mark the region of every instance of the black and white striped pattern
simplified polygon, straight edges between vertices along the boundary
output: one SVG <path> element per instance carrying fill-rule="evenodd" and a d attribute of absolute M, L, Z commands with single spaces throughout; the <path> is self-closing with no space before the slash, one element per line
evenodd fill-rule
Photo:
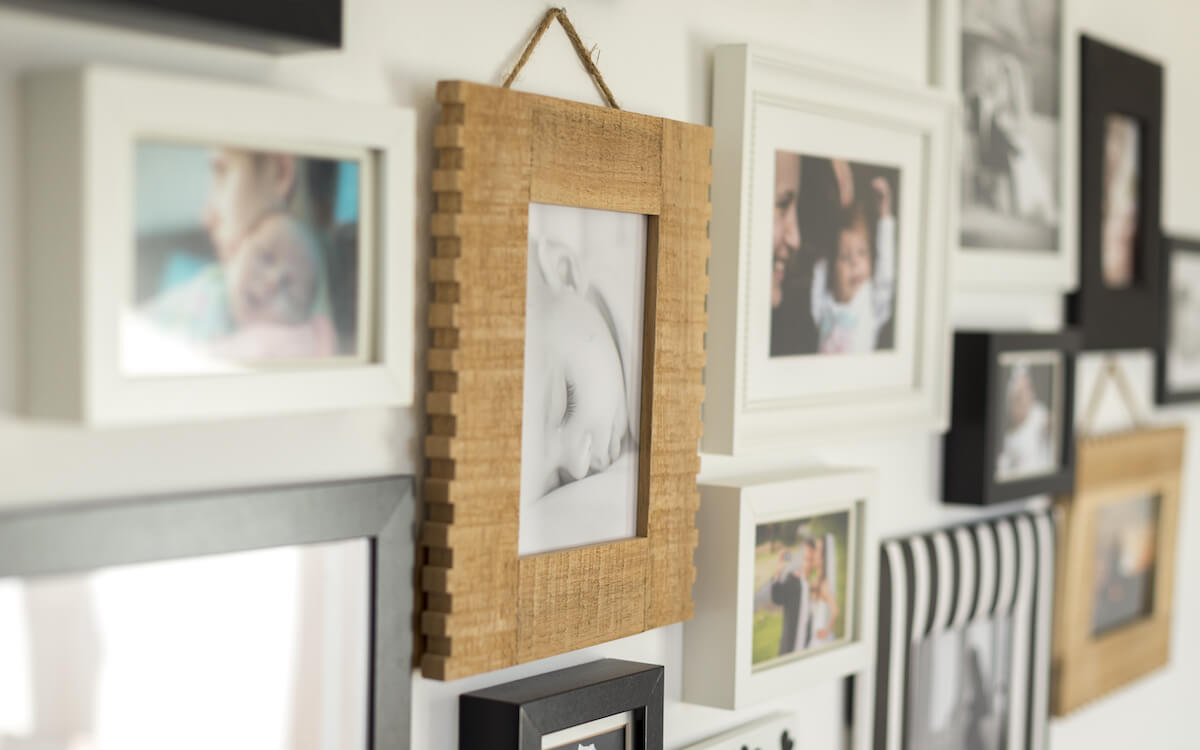
<path fill-rule="evenodd" d="M 875 703 L 874 750 L 921 750 L 907 747 L 905 736 L 907 674 L 910 650 L 931 634 L 964 627 L 971 622 L 1012 615 L 1013 631 L 1009 725 L 1009 750 L 1043 750 L 1046 746 L 1054 559 L 1054 527 L 1049 511 L 1016 515 L 884 542 L 881 557 L 879 624 Z"/>

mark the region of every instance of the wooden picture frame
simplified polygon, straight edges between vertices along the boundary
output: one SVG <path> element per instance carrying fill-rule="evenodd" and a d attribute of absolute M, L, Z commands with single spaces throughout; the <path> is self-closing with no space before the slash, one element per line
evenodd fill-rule
<path fill-rule="evenodd" d="M 0 579 L 50 579 L 52 586 L 100 569 L 196 559 L 216 555 L 366 539 L 364 574 L 367 675 L 370 684 L 360 688 L 369 703 L 356 707 L 368 720 L 365 729 L 368 750 L 407 750 L 410 746 L 410 668 L 413 656 L 413 575 L 416 552 L 415 503 L 412 477 L 403 476 L 314 484 L 183 494 L 27 508 L 0 513 Z M 213 718 L 204 703 L 193 704 L 197 724 Z M 151 616 L 156 603 L 141 596 L 136 599 L 146 606 L 139 618 Z M 181 692 L 168 682 L 148 688 L 174 695 Z M 234 570 L 231 557 L 218 570 L 227 575 Z M 172 672 L 182 681 L 194 678 L 188 670 Z M 213 632 L 228 633 L 213 615 Z M 231 612 L 245 600 L 230 596 Z M 123 612 L 132 606 L 127 596 L 120 600 Z M 218 587 L 210 587 L 205 595 L 222 596 Z M 269 568 L 277 573 L 288 569 L 275 562 Z M 62 609 L 49 613 L 56 622 L 62 619 Z M 158 577 L 134 579 L 135 583 L 164 580 Z M 82 652 L 72 656 L 84 664 L 88 660 Z M 193 574 L 191 583 L 206 580 Z"/>
<path fill-rule="evenodd" d="M 1156 347 L 1160 335 L 1162 302 L 1161 165 L 1162 151 L 1164 72 L 1160 64 L 1084 35 L 1081 39 L 1082 96 L 1080 176 L 1081 182 L 1080 288 L 1066 299 L 1066 320 L 1081 331 L 1083 351 L 1148 348 Z M 1115 183 L 1118 176 L 1128 176 L 1136 183 L 1128 229 L 1122 229 L 1122 217 L 1115 210 L 1106 215 L 1106 174 Z M 1119 247 L 1126 242 L 1123 233 L 1130 231 L 1128 257 L 1121 261 Z M 1124 134 L 1126 153 L 1115 145 L 1119 134 Z M 1128 153 L 1123 163 L 1115 164 L 1122 157 L 1105 155 Z M 1106 255 L 1119 259 L 1106 265 Z"/>
<path fill-rule="evenodd" d="M 103 426 L 226 419 L 364 407 L 412 405 L 415 379 L 413 193 L 415 120 L 411 111 L 359 103 L 322 101 L 251 86 L 102 66 L 34 72 L 24 83 L 26 238 L 26 412 L 35 418 Z M 274 322 L 243 326 L 234 313 L 234 281 L 239 256 L 273 244 L 257 240 L 271 223 L 291 227 L 312 246 L 314 282 L 301 325 Z M 294 160 L 290 190 L 279 205 L 264 211 L 237 203 L 251 219 L 243 232 L 233 232 L 229 258 L 218 247 L 216 226 L 235 226 L 233 209 L 223 205 L 220 223 L 204 218 L 220 191 L 236 180 L 217 178 L 221 152 L 236 152 L 246 165 L 277 157 Z M 279 332 L 303 332 L 306 351 L 284 357 L 247 355 L 236 337 L 247 330 L 279 344 Z M 188 271 L 180 278 L 167 272 L 171 264 L 146 262 L 146 235 L 169 238 L 150 249 L 175 251 L 180 227 L 189 232 Z M 335 171 L 320 195 L 332 204 L 327 213 L 316 209 L 309 165 L 319 162 Z M 186 169 L 165 169 L 143 158 L 149 150 L 187 154 Z M 151 294 L 143 299 L 142 276 L 152 276 Z M 346 221 L 337 201 L 352 196 Z M 349 237 L 350 252 L 338 242 Z"/>
<path fill-rule="evenodd" d="M 777 451 L 838 435 L 889 430 L 940 432 L 947 423 L 950 331 L 948 314 L 950 185 L 956 117 L 953 103 L 944 93 L 790 52 L 757 46 L 734 45 L 717 48 L 714 65 L 714 244 L 726 250 L 712 255 L 709 343 L 724 356 L 709 359 L 702 450 L 729 456 L 756 449 Z M 844 233 L 853 247 L 867 247 L 871 272 L 841 281 L 835 256 Z M 853 304 L 871 314 L 844 314 Z"/>
<path fill-rule="evenodd" d="M 955 337 L 951 427 L 943 440 L 943 501 L 950 504 L 987 505 L 1047 493 L 1068 493 L 1074 485 L 1074 405 L 1075 361 L 1079 337 L 1073 332 L 1043 333 L 958 331 Z M 1027 415 L 1019 428 L 1008 432 L 1010 400 L 1032 394 L 1025 411 Z M 1034 467 L 1052 458 L 1051 465 Z"/>
<path fill-rule="evenodd" d="M 1006 707 L 986 724 L 964 720 L 958 729 L 975 728 L 1005 750 L 1045 750 L 1048 746 L 1048 712 L 1050 689 L 1051 617 L 1054 604 L 1054 523 L 1049 510 L 1011 515 L 883 542 L 881 556 L 878 646 L 873 696 L 869 689 L 855 691 L 856 734 L 874 735 L 868 746 L 878 750 L 925 747 L 935 716 L 945 717 L 956 712 L 932 712 L 932 694 L 923 688 L 931 679 L 941 681 L 943 699 L 956 700 L 973 674 L 978 704 Z M 985 693 L 986 683 L 1009 690 L 1006 698 Z M 981 647 L 991 639 L 990 651 Z"/>
<path fill-rule="evenodd" d="M 963 240 L 973 215 L 964 206 L 972 189 L 967 173 L 982 148 L 973 148 L 972 122 L 987 107 L 964 101 L 960 145 L 956 150 L 956 235 L 953 239 L 955 284 L 968 289 L 1070 291 L 1078 283 L 1078 230 L 1077 226 L 1079 153 L 1075 142 L 1079 119 L 1079 56 L 1076 0 L 1038 0 L 1037 8 L 1054 8 L 1050 17 L 1025 19 L 1032 27 L 1021 29 L 1018 19 L 1005 19 L 994 3 L 974 3 L 975 8 L 994 12 L 998 19 L 973 19 L 969 30 L 962 0 L 932 0 L 931 82 L 961 100 L 966 98 L 964 68 L 965 37 L 970 37 L 975 47 L 991 45 L 1009 76 L 1020 76 L 1014 99 L 1024 98 L 1024 129 L 1016 137 L 1040 150 L 1047 147 L 1042 129 L 1046 124 L 1045 104 L 1057 101 L 1058 111 L 1051 144 L 1058 154 L 1049 160 L 1057 179 L 1047 178 L 1055 203 L 1056 229 L 1047 229 L 1051 239 L 1041 244 L 1011 241 L 1021 234 L 1008 231 L 1010 241 L 986 240 L 989 223 L 997 222 L 997 216 L 974 222 L 977 239 Z M 1045 63 L 1037 48 L 1046 38 L 1037 39 L 1033 23 L 1057 26 L 1057 74 L 1049 77 L 1054 91 L 1038 91 L 1033 68 Z M 1031 128 L 1026 123 L 1039 119 Z"/>
<path fill-rule="evenodd" d="M 433 180 L 438 206 L 432 222 L 436 249 L 430 267 L 431 283 L 426 500 L 422 673 L 428 678 L 454 679 L 581 648 L 690 618 L 699 437 L 705 351 L 711 129 L 693 125 L 471 83 L 452 81 L 438 84 L 441 118 L 435 134 L 438 158 Z M 533 203 L 635 213 L 648 217 L 638 428 L 636 534 L 631 538 L 527 556 L 519 555 L 528 217 Z"/>
<path fill-rule="evenodd" d="M 1081 439 L 1077 448 L 1078 476 L 1074 495 L 1057 502 L 1059 517 L 1058 572 L 1054 640 L 1054 683 L 1050 710 L 1060 717 L 1167 664 L 1169 659 L 1181 477 L 1186 430 L 1180 426 L 1137 430 L 1124 433 Z M 1145 558 L 1126 551 L 1126 545 L 1148 542 L 1154 557 L 1148 576 L 1144 569 L 1131 574 L 1117 570 L 1110 580 L 1119 581 L 1127 599 L 1142 593 L 1141 602 L 1115 619 L 1097 610 L 1096 604 L 1109 577 L 1100 570 L 1101 554 L 1098 541 L 1104 513 L 1120 513 L 1122 504 L 1133 510 L 1132 503 L 1147 500 L 1154 506 L 1155 530 L 1136 527 L 1147 518 L 1133 518 L 1132 530 L 1117 541 L 1116 552 L 1141 566 Z M 1126 562 L 1117 560 L 1117 568 L 1126 567 Z"/>
<path fill-rule="evenodd" d="M 302 3 L 239 2 L 239 0 L 0 0 L 0 4 L 63 15 L 95 22 L 279 54 L 341 48 L 343 34 L 343 0 L 306 0 Z"/>
<path fill-rule="evenodd" d="M 1192 337 L 1191 326 L 1199 317 L 1193 313 L 1195 302 L 1200 301 L 1200 285 L 1195 277 L 1200 268 L 1200 240 L 1173 236 L 1164 238 L 1164 256 L 1162 266 L 1163 280 L 1161 337 L 1155 350 L 1156 362 L 1155 372 L 1156 400 L 1161 405 L 1189 403 L 1200 400 L 1200 382 L 1190 370 L 1193 356 L 1177 351 L 1182 348 L 1190 348 L 1189 341 Z"/>
<path fill-rule="evenodd" d="M 683 701 L 727 709 L 740 709 L 867 669 L 873 659 L 877 562 L 875 475 L 872 471 L 829 468 L 788 475 L 775 474 L 707 483 L 701 486 L 702 501 L 697 523 L 705 552 L 697 559 L 696 616 L 684 625 Z M 821 642 L 816 606 L 806 604 L 815 595 L 813 579 L 835 582 L 830 593 L 837 607 L 826 605 L 828 636 Z M 794 575 L 805 584 L 791 614 L 783 581 Z M 763 543 L 759 535 L 769 535 L 777 527 L 798 524 L 787 539 Z M 820 569 L 844 573 L 841 577 L 815 572 L 822 558 L 834 564 L 821 563 Z M 801 559 L 808 545 L 814 549 L 812 561 Z M 833 538 L 833 556 L 821 555 Z M 772 622 L 783 622 L 776 635 Z M 809 540 L 820 540 L 821 547 L 809 545 Z M 836 526 L 840 534 L 825 533 Z"/>
<path fill-rule="evenodd" d="M 664 670 L 662 666 L 612 659 L 606 659 L 548 673 L 464 694 L 459 699 L 459 749 L 466 750 L 572 750 L 602 734 L 608 741 L 603 748 L 618 746 L 611 734 L 621 734 L 620 750 L 663 750 Z"/>

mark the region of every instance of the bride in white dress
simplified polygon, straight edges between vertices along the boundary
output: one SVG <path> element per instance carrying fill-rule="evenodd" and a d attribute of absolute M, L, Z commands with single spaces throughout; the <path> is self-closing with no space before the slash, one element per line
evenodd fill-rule
<path fill-rule="evenodd" d="M 817 563 L 811 589 L 811 604 L 810 611 L 812 636 L 809 647 L 813 648 L 831 644 L 835 641 L 834 632 L 834 625 L 840 613 L 835 594 L 836 590 L 836 544 L 834 536 L 831 532 L 818 540 Z"/>

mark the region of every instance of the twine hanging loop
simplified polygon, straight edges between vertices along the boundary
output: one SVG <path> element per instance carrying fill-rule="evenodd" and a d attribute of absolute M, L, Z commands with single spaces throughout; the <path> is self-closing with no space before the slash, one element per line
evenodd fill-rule
<path fill-rule="evenodd" d="M 1103 368 L 1094 382 L 1084 416 L 1080 425 L 1080 431 L 1085 435 L 1093 434 L 1095 422 L 1105 390 L 1110 380 L 1115 383 L 1122 401 L 1135 427 L 1142 427 L 1147 423 L 1128 377 L 1116 356 L 1110 354 L 1105 360 Z"/>
<path fill-rule="evenodd" d="M 573 25 L 568 18 L 564 8 L 549 8 L 511 71 L 502 84 L 503 88 L 510 88 L 521 70 L 531 57 L 532 53 L 551 24 L 557 20 L 564 30 L 585 69 L 602 94 L 609 107 L 620 110 L 619 106 L 593 59 L 591 53 L 587 50 Z"/>

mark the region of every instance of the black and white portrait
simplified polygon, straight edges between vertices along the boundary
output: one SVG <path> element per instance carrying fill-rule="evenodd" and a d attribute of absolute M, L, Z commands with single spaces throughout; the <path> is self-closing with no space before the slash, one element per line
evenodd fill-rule
<path fill-rule="evenodd" d="M 1061 0 L 962 0 L 962 91 L 964 110 L 961 245 L 966 248 L 994 248 L 1053 251 L 1057 248 L 1059 208 L 1060 34 L 1062 19 Z"/>
<path fill-rule="evenodd" d="M 893 349 L 896 310 L 899 169 L 838 159 L 775 151 L 771 298 L 770 357 L 821 354 L 859 354 Z"/>
<path fill-rule="evenodd" d="M 1000 358 L 999 394 L 996 445 L 996 480 L 1002 482 L 1039 476 L 1057 471 L 1059 463 L 1062 417 L 1062 355 L 1056 351 L 1040 352 L 1004 352 Z"/>
<path fill-rule="evenodd" d="M 1007 746 L 1012 625 L 1008 617 L 974 622 L 966 628 L 948 630 L 933 634 L 913 648 L 909 668 L 907 747 L 925 750 L 1001 750 Z"/>
<path fill-rule="evenodd" d="M 1159 495 L 1135 497 L 1108 505 L 1098 510 L 1095 543 L 1095 578 L 1092 614 L 1092 633 L 1098 635 L 1150 616 L 1154 608 L 1154 592 L 1157 557 L 1158 523 L 1161 501 Z"/>
<path fill-rule="evenodd" d="M 643 215 L 539 204 L 530 204 L 529 217 L 524 368 L 519 551 L 523 555 L 631 537 L 636 533 L 647 221 Z"/>
<path fill-rule="evenodd" d="M 632 713 L 625 713 L 601 719 L 543 736 L 541 744 L 542 750 L 634 750 L 634 737 Z"/>
<path fill-rule="evenodd" d="M 1171 391 L 1180 392 L 1200 390 L 1200 253 L 1181 251 L 1176 250 L 1170 254 L 1170 279 L 1168 307 L 1170 335 L 1166 360 L 1166 381 Z"/>

